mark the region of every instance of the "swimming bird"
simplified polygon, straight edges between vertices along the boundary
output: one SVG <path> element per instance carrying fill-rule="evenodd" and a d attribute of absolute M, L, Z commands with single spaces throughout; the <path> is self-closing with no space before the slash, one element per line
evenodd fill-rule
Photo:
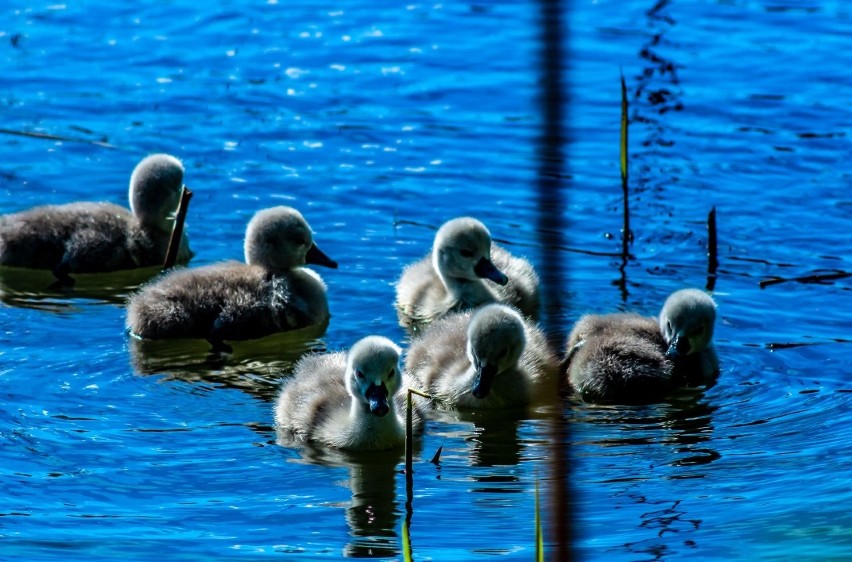
<path fill-rule="evenodd" d="M 129 298 L 126 326 L 133 335 L 147 339 L 206 338 L 212 345 L 214 351 L 231 351 L 223 340 L 246 340 L 328 322 L 329 314 L 325 284 L 317 274 L 302 266 L 312 264 L 336 268 L 337 264 L 321 251 L 313 241 L 309 225 L 298 211 L 289 207 L 279 206 L 258 211 L 247 225 L 244 245 L 245 263 L 230 261 L 197 268 L 173 270 L 144 286 Z"/>
<path fill-rule="evenodd" d="M 139 162 L 131 175 L 129 191 L 130 209 L 106 202 L 78 202 L 60 205 L 47 205 L 0 217 L 0 266 L 51 270 L 58 281 L 54 287 L 73 287 L 74 281 L 69 274 L 98 273 L 162 265 L 166 254 L 183 183 L 184 167 L 178 159 L 166 154 L 153 154 Z M 192 256 L 185 233 L 180 242 L 177 263 L 186 264 Z"/>
<path fill-rule="evenodd" d="M 458 312 L 497 302 L 512 305 L 527 317 L 536 320 L 539 312 L 538 277 L 530 263 L 526 259 L 515 257 L 492 241 L 488 229 L 478 220 L 467 216 L 447 221 L 437 232 L 431 252 L 419 261 L 405 268 L 396 286 L 396 305 L 401 324 L 412 332 L 450 312 Z"/>
<path fill-rule="evenodd" d="M 712 345 L 716 305 L 710 296 L 697 289 L 682 289 L 671 294 L 665 302 L 658 319 L 630 313 L 582 316 L 575 324 L 568 339 L 566 359 L 569 383 L 584 401 L 599 403 L 647 403 L 660 401 L 679 386 L 693 386 L 709 382 L 718 372 L 718 359 Z"/>
<path fill-rule="evenodd" d="M 554 399 L 558 396 L 558 360 L 550 348 L 542 331 L 509 306 L 498 304 L 490 304 L 473 311 L 451 314 L 433 323 L 418 337 L 413 340 L 406 358 L 406 370 L 412 381 L 411 386 L 430 395 L 436 400 L 447 405 L 463 408 L 493 409 L 524 406 Z"/>
<path fill-rule="evenodd" d="M 275 423 L 278 431 L 298 441 L 310 442 L 340 449 L 359 450 L 383 450 L 403 446 L 405 439 L 405 423 L 404 419 L 405 393 L 401 392 L 403 375 L 400 366 L 401 349 L 388 339 L 380 336 L 368 336 L 355 343 L 349 351 L 304 356 L 296 366 L 292 378 L 284 384 L 274 407 Z M 413 423 L 418 430 L 422 422 L 415 405 Z"/>

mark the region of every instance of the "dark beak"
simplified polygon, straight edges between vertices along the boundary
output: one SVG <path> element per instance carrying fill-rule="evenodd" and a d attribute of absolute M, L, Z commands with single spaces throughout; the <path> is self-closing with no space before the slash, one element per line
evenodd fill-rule
<path fill-rule="evenodd" d="M 333 260 L 320 250 L 316 244 L 312 244 L 305 257 L 306 264 L 311 264 L 324 266 L 335 269 L 338 267 L 337 262 Z"/>
<path fill-rule="evenodd" d="M 498 269 L 496 267 L 491 261 L 483 257 L 477 263 L 474 269 L 474 273 L 479 277 L 488 279 L 500 285 L 505 285 L 508 283 L 508 279 L 506 275 Z"/>
<path fill-rule="evenodd" d="M 666 357 L 670 359 L 686 356 L 690 351 L 689 339 L 684 336 L 676 336 L 670 345 L 666 353 Z"/>
<path fill-rule="evenodd" d="M 379 386 L 371 384 L 366 391 L 365 395 L 369 403 L 370 412 L 375 415 L 381 417 L 385 415 L 389 412 L 388 396 L 388 392 L 384 383 Z"/>
<path fill-rule="evenodd" d="M 490 391 L 494 378 L 497 373 L 497 369 L 496 365 L 485 364 L 477 367 L 476 377 L 471 391 L 474 397 L 478 399 L 483 399 L 487 397 Z"/>

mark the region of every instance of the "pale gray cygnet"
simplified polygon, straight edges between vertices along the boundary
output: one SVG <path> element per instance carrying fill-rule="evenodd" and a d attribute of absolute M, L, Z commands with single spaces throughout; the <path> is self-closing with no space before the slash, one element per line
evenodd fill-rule
<path fill-rule="evenodd" d="M 405 396 L 402 370 L 400 366 L 400 348 L 388 339 L 380 336 L 368 336 L 355 343 L 348 352 L 325 353 L 305 356 L 299 361 L 291 378 L 284 383 L 274 408 L 275 425 L 284 442 L 307 442 L 340 449 L 355 450 L 382 450 L 403 447 L 405 440 Z M 415 403 L 413 419 L 414 429 L 419 430 L 422 422 L 418 407 Z"/>
<path fill-rule="evenodd" d="M 558 395 L 558 361 L 541 330 L 509 306 L 498 304 L 490 304 L 473 311 L 451 314 L 433 323 L 419 336 L 412 341 L 406 360 L 406 370 L 411 380 L 411 386 L 425 392 L 441 403 L 458 408 L 495 409 L 536 405 L 556 399 Z"/>
<path fill-rule="evenodd" d="M 396 305 L 401 324 L 412 332 L 451 312 L 460 312 L 491 303 L 510 304 L 532 320 L 537 320 L 540 305 L 538 291 L 539 279 L 532 265 L 525 259 L 513 256 L 509 252 L 492 242 L 490 233 L 483 223 L 471 217 L 460 217 L 444 223 L 436 234 L 432 250 L 427 256 L 405 268 L 396 286 Z"/>

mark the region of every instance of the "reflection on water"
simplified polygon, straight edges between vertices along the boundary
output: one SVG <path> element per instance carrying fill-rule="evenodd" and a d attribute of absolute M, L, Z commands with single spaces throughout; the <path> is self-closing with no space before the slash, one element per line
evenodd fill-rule
<path fill-rule="evenodd" d="M 605 447 L 636 446 L 648 446 L 658 444 L 674 445 L 676 452 L 685 455 L 672 461 L 675 466 L 708 464 L 720 458 L 720 453 L 704 445 L 713 439 L 712 417 L 718 407 L 704 400 L 702 389 L 685 389 L 672 397 L 669 402 L 647 406 L 600 406 L 584 404 L 574 404 L 574 415 L 575 423 L 601 426 L 600 437 L 595 429 L 590 433 L 595 436 L 587 444 L 594 444 Z M 612 426 L 619 431 L 613 434 Z M 583 428 L 583 433 L 587 434 L 588 428 Z"/>
<path fill-rule="evenodd" d="M 718 406 L 704 400 L 702 391 L 694 389 L 685 389 L 682 395 L 685 399 L 674 403 L 674 407 L 666 412 L 665 426 L 667 430 L 671 431 L 670 439 L 665 442 L 681 445 L 675 449 L 675 453 L 685 455 L 672 461 L 675 466 L 703 465 L 711 463 L 721 458 L 721 454 L 707 444 L 714 439 L 712 417 Z"/>
<path fill-rule="evenodd" d="M 676 486 L 665 487 L 663 482 L 708 478 L 710 465 L 723 457 L 712 445 L 714 438 L 713 416 L 719 407 L 705 399 L 703 390 L 687 389 L 670 398 L 669 402 L 647 406 L 594 406 L 578 403 L 573 406 L 576 446 L 584 450 L 583 458 L 578 459 L 578 481 L 574 484 L 581 490 L 588 484 L 605 485 L 610 491 L 607 498 L 613 509 L 631 513 L 638 518 L 636 528 L 623 533 L 624 542 L 607 550 L 612 555 L 625 552 L 642 559 L 659 560 L 678 553 L 686 555 L 696 547 L 695 534 L 704 522 L 687 508 L 686 500 L 692 497 L 671 497 Z M 627 462 L 613 463 L 617 458 L 625 458 Z"/>
<path fill-rule="evenodd" d="M 397 496 L 396 480 L 400 472 L 398 468 L 404 461 L 404 450 L 357 452 L 317 447 L 307 443 L 294 444 L 290 437 L 279 432 L 277 444 L 289 447 L 298 446 L 301 457 L 298 462 L 343 468 L 347 469 L 349 476 L 347 483 L 352 495 L 351 502 L 345 511 L 345 519 L 349 529 L 350 540 L 343 548 L 344 556 L 359 558 L 385 558 L 399 555 L 401 546 L 399 535 L 401 509 Z M 322 483 L 318 482 L 316 486 L 333 485 L 333 482 Z"/>
<path fill-rule="evenodd" d="M 295 331 L 276 334 L 255 340 L 229 342 L 233 349 L 232 353 L 210 353 L 210 343 L 201 339 L 147 340 L 129 336 L 128 346 L 134 371 L 141 375 L 166 374 L 166 380 L 174 379 L 189 382 L 208 382 L 218 386 L 239 389 L 267 401 L 273 401 L 278 393 L 281 379 L 291 373 L 297 361 L 307 353 L 324 352 L 327 346 L 322 338 L 328 323 Z"/>
<path fill-rule="evenodd" d="M 449 421 L 470 423 L 474 426 L 466 440 L 470 446 L 470 465 L 491 468 L 517 465 L 521 458 L 521 446 L 519 442 L 518 430 L 520 422 L 525 416 L 524 410 L 500 411 L 477 411 L 459 411 L 444 417 Z M 492 483 L 501 481 L 512 482 L 516 481 L 515 476 L 508 476 L 498 471 L 486 471 L 481 475 L 477 475 L 474 480 Z"/>
<path fill-rule="evenodd" d="M 352 502 L 346 511 L 346 519 L 350 529 L 351 540 L 344 549 L 345 556 L 353 557 L 382 557 L 393 556 L 399 553 L 399 541 L 397 535 L 400 511 L 396 497 L 396 467 L 403 460 L 402 455 L 373 455 L 350 463 L 350 487 L 352 494 Z"/>
<path fill-rule="evenodd" d="M 75 284 L 73 288 L 57 290 L 49 288 L 56 280 L 51 271 L 33 269 L 0 267 L 0 301 L 11 306 L 34 308 L 55 312 L 74 310 L 73 299 L 84 299 L 97 300 L 114 304 L 124 304 L 128 296 L 140 285 L 158 275 L 162 269 L 158 267 L 144 268 L 97 274 L 74 274 Z"/>
<path fill-rule="evenodd" d="M 558 417 L 559 407 L 545 406 L 534 409 L 472 410 L 433 409 L 429 416 L 435 429 L 435 424 L 445 424 L 449 427 L 461 425 L 465 428 L 463 432 L 453 431 L 450 435 L 454 437 L 461 435 L 469 447 L 469 466 L 490 469 L 480 471 L 473 477 L 474 481 L 488 483 L 489 487 L 483 491 L 494 492 L 493 483 L 515 483 L 519 481 L 515 472 L 504 468 L 517 466 L 523 459 L 523 450 L 532 443 L 521 437 L 521 426 L 525 423 L 537 423 L 546 424 L 553 423 Z M 511 488 L 504 491 L 517 492 L 518 488 Z"/>
<path fill-rule="evenodd" d="M 407 531 L 402 519 L 404 513 L 408 528 L 412 526 L 422 533 L 421 522 L 418 518 L 418 502 L 413 502 L 417 490 L 426 487 L 430 472 L 422 467 L 427 460 L 436 456 L 434 450 L 423 451 L 422 442 L 418 440 L 414 448 L 417 468 L 410 484 L 414 485 L 407 495 L 398 493 L 397 478 L 403 478 L 404 451 L 354 452 L 337 450 L 294 441 L 291 434 L 277 431 L 276 444 L 298 450 L 300 456 L 295 462 L 314 464 L 347 469 L 349 478 L 346 483 L 352 494 L 351 502 L 345 509 L 345 519 L 350 531 L 350 538 L 343 550 L 347 557 L 385 558 L 399 556 L 403 545 L 401 534 Z M 517 468 L 523 461 L 524 450 L 535 446 L 542 437 L 522 438 L 522 424 L 547 424 L 558 411 L 558 407 L 541 407 L 531 412 L 523 409 L 498 411 L 456 410 L 433 410 L 429 416 L 431 431 L 440 435 L 444 427 L 447 440 L 465 444 L 467 449 L 461 464 L 465 467 L 477 467 L 472 471 L 465 469 L 461 480 L 468 491 L 481 494 L 475 502 L 486 511 L 523 502 L 529 485 L 520 475 Z M 452 452 L 442 458 L 437 455 L 435 471 L 437 486 L 450 486 L 454 476 L 445 481 L 440 475 L 443 463 L 455 474 L 460 459 Z M 480 551 L 507 554 L 511 550 L 496 548 Z M 412 552 L 417 555 L 419 545 L 412 545 Z M 526 545 L 527 541 L 518 539 L 516 543 Z M 474 544 L 488 541 L 478 540 Z"/>

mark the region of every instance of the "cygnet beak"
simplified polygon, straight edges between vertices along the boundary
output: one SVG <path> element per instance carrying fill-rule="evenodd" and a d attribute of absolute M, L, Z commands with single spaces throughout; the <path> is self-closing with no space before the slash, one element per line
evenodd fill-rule
<path fill-rule="evenodd" d="M 476 375 L 471 392 L 476 399 L 483 399 L 487 397 L 490 391 L 494 378 L 497 374 L 497 366 L 492 364 L 480 364 L 476 369 Z"/>
<path fill-rule="evenodd" d="M 305 259 L 306 263 L 309 264 L 319 265 L 335 269 L 338 267 L 337 262 L 333 260 L 320 250 L 314 242 L 311 246 L 306 254 Z"/>
<path fill-rule="evenodd" d="M 381 417 L 385 415 L 389 412 L 388 393 L 386 386 L 383 383 L 380 385 L 371 384 L 366 391 L 365 396 L 368 400 L 370 412 L 375 415 Z"/>
<path fill-rule="evenodd" d="M 689 338 L 678 334 L 672 341 L 666 353 L 666 357 L 670 359 L 686 356 L 690 351 L 690 347 Z"/>
<path fill-rule="evenodd" d="M 508 277 L 495 266 L 491 261 L 484 257 L 479 260 L 474 268 L 474 273 L 479 277 L 488 279 L 500 285 L 506 285 L 508 282 Z"/>

